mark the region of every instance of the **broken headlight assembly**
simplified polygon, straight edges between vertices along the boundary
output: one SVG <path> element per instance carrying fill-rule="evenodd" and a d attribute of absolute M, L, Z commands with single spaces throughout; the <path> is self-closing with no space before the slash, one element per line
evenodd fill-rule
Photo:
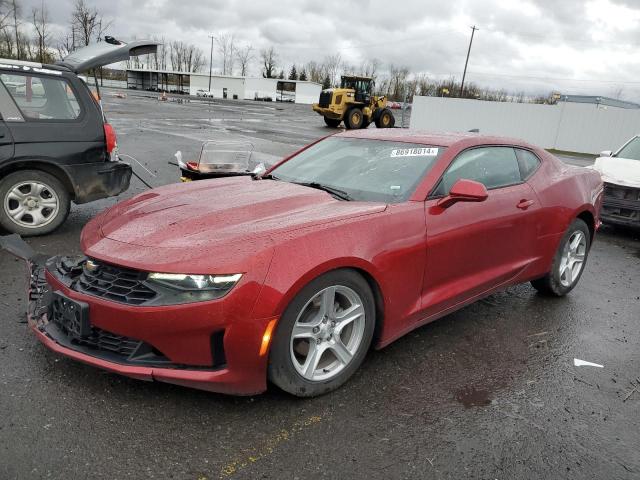
<path fill-rule="evenodd" d="M 185 294 L 190 297 L 190 301 L 204 301 L 217 299 L 224 296 L 238 283 L 243 274 L 213 275 L 189 274 L 161 273 L 150 273 L 147 278 L 147 282 L 151 283 L 174 290 L 181 297 Z"/>

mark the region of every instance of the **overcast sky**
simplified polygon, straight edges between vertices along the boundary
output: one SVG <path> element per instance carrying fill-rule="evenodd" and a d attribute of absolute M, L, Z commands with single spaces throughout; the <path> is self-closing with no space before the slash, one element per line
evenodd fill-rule
<path fill-rule="evenodd" d="M 252 44 L 257 50 L 273 44 L 278 54 L 279 66 L 287 70 L 292 63 L 299 64 L 339 52 L 347 63 L 357 64 L 366 59 L 378 58 L 385 69 L 389 63 L 409 67 L 413 73 L 423 72 L 435 77 L 461 77 L 472 24 L 477 25 L 467 76 L 468 80 L 485 86 L 503 87 L 513 92 L 544 93 L 554 90 L 566 94 L 576 93 L 615 96 L 640 102 L 640 67 L 637 47 L 640 42 L 640 0 L 290 0 L 248 1 L 226 0 L 86 0 L 87 4 L 98 8 L 113 24 L 108 33 L 122 39 L 150 36 L 164 36 L 167 41 L 181 40 L 197 44 L 209 56 L 209 35 L 223 32 L 234 33 L 239 44 Z M 67 27 L 74 0 L 44 0 L 58 37 Z M 43 0 L 22 0 L 25 13 Z M 220 70 L 220 61 L 214 49 L 214 70 Z M 259 75 L 259 65 L 255 61 L 249 73 Z"/>

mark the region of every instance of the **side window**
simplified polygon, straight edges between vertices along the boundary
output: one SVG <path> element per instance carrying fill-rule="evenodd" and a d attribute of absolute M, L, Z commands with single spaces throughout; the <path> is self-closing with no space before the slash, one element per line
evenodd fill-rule
<path fill-rule="evenodd" d="M 539 158 L 533 153 L 527 150 L 520 149 L 516 148 L 515 150 L 521 167 L 522 178 L 525 180 L 529 178 L 537 169 L 540 164 Z"/>
<path fill-rule="evenodd" d="M 67 82 L 61 78 L 52 78 L 41 76 L 36 76 L 19 73 L 1 73 L 0 79 L 10 93 L 26 120 L 74 120 L 79 117 L 81 110 L 77 97 Z"/>
<path fill-rule="evenodd" d="M 522 181 L 517 158 L 513 148 L 509 147 L 481 147 L 464 151 L 455 158 L 445 173 L 433 194 L 438 195 L 444 195 L 448 194 L 453 184 L 460 179 L 474 180 L 484 184 L 487 189 L 499 188 L 519 183 Z"/>

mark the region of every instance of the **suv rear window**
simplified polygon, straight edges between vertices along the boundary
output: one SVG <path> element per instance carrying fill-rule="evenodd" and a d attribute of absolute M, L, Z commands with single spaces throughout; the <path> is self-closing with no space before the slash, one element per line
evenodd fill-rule
<path fill-rule="evenodd" d="M 1 73 L 0 79 L 3 83 L 27 120 L 75 120 L 80 116 L 81 110 L 77 97 L 69 84 L 62 78 L 54 78 L 16 73 Z"/>

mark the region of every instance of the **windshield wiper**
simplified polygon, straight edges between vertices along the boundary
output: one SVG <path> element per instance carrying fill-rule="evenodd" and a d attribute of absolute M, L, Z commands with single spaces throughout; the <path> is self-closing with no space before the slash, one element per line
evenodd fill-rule
<path fill-rule="evenodd" d="M 346 201 L 350 201 L 354 199 L 345 191 L 317 182 L 292 182 L 300 185 L 305 186 L 316 189 L 325 191 L 329 193 L 334 196 Z"/>
<path fill-rule="evenodd" d="M 253 174 L 252 176 L 254 180 L 272 179 L 273 180 L 280 180 L 280 178 L 270 173 L 265 175 L 261 175 Z"/>

